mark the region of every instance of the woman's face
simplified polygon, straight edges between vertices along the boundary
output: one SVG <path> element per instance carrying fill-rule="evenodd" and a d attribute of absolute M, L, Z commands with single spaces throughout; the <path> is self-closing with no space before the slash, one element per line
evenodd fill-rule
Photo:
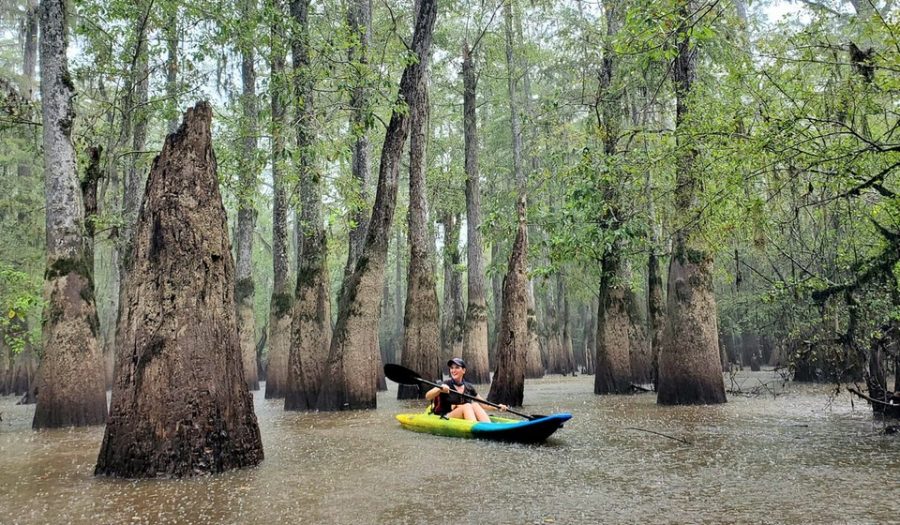
<path fill-rule="evenodd" d="M 451 377 L 454 381 L 458 383 L 462 382 L 465 373 L 465 369 L 455 364 L 451 364 L 449 368 L 450 373 Z"/>

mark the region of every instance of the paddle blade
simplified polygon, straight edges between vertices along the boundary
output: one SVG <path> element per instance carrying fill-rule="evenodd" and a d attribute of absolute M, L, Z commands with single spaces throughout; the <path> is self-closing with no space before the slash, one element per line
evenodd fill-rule
<path fill-rule="evenodd" d="M 393 364 L 384 364 L 384 370 L 385 376 L 392 381 L 401 384 L 418 384 L 423 380 L 413 371 L 399 365 Z"/>

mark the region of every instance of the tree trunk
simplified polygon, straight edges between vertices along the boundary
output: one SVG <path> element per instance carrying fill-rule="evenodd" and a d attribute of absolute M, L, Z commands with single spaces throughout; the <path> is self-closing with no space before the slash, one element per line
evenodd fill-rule
<path fill-rule="evenodd" d="M 528 328 L 528 340 L 526 350 L 526 365 L 525 374 L 526 378 L 540 378 L 544 376 L 545 370 L 541 352 L 537 323 L 536 310 L 536 305 L 534 293 L 534 285 L 533 280 L 529 280 L 528 287 L 526 321 Z"/>
<path fill-rule="evenodd" d="M 557 273 L 557 299 L 559 307 L 560 336 L 563 374 L 571 373 L 574 377 L 576 370 L 572 339 L 570 329 L 570 316 L 568 294 L 563 273 Z"/>
<path fill-rule="evenodd" d="M 613 181 L 602 184 L 599 190 L 608 204 L 606 213 L 601 219 L 601 225 L 613 239 L 601 259 L 601 274 L 598 322 L 596 367 L 594 394 L 624 394 L 629 392 L 632 379 L 628 308 L 626 302 L 628 284 L 623 271 L 621 236 L 615 234 L 622 226 L 620 219 L 620 194 L 614 176 Z M 617 144 L 621 115 L 621 96 L 618 88 L 613 86 L 618 62 L 612 42 L 618 31 L 619 15 L 613 2 L 607 0 L 604 4 L 607 26 L 600 80 L 599 97 L 600 113 L 602 121 L 598 123 L 606 157 L 611 159 L 618 154 Z"/>
<path fill-rule="evenodd" d="M 84 210 L 76 172 L 76 158 L 72 140 L 74 87 L 67 67 L 67 22 L 66 3 L 61 0 L 46 0 L 40 6 L 40 54 L 44 165 L 45 180 L 47 261 L 44 282 L 45 319 L 42 329 L 43 358 L 39 372 L 37 405 L 33 421 L 33 428 L 94 425 L 104 423 L 107 413 L 102 357 L 98 341 L 99 323 L 94 302 L 92 275 L 85 252 L 84 227 Z"/>
<path fill-rule="evenodd" d="M 502 313 L 502 303 L 503 277 L 500 271 L 495 271 L 492 276 L 491 281 L 491 285 L 493 301 L 493 315 L 494 321 L 493 331 L 489 335 L 489 356 L 491 361 L 494 362 L 497 336 L 497 332 L 499 329 L 499 324 Z M 491 247 L 491 260 L 493 266 L 497 267 L 502 259 L 500 241 L 495 239 Z"/>
<path fill-rule="evenodd" d="M 686 0 L 678 7 L 684 23 L 677 31 L 678 51 L 674 66 L 674 75 L 676 90 L 676 135 L 679 152 L 676 165 L 675 211 L 684 226 L 675 233 L 673 254 L 669 264 L 667 315 L 664 343 L 659 358 L 659 384 L 657 401 L 661 404 L 701 404 L 722 403 L 726 401 L 718 347 L 717 314 L 713 284 L 713 254 L 705 244 L 696 226 L 691 226 L 700 212 L 697 201 L 698 185 L 702 182 L 694 172 L 697 153 L 685 128 L 690 109 L 688 100 L 696 73 L 697 49 L 690 39 L 691 18 L 694 12 L 694 1 Z"/>
<path fill-rule="evenodd" d="M 640 308 L 639 299 L 631 289 L 626 290 L 625 304 L 629 323 L 628 330 L 630 345 L 630 353 L 632 381 L 642 384 L 652 382 L 653 374 L 652 357 L 649 338 L 643 313 Z M 626 269 L 626 274 L 630 275 L 630 271 Z"/>
<path fill-rule="evenodd" d="M 495 403 L 501 403 L 513 406 L 521 406 L 524 396 L 525 363 L 528 340 L 527 321 L 527 293 L 528 279 L 526 274 L 527 230 L 525 219 L 525 208 L 524 195 L 520 195 L 517 205 L 519 222 L 507 273 L 503 285 L 503 310 L 498 326 L 496 364 L 488 399 Z"/>
<path fill-rule="evenodd" d="M 512 8 L 510 3 L 504 3 L 504 10 L 506 41 L 506 57 L 508 73 L 508 88 L 512 137 L 513 169 L 518 191 L 516 209 L 518 221 L 516 234 L 503 287 L 503 309 L 498 328 L 495 370 L 488 399 L 494 402 L 515 406 L 521 406 L 524 396 L 525 363 L 528 340 L 527 311 L 528 299 L 527 255 L 528 241 L 525 175 L 522 166 L 522 142 L 516 95 L 516 63 L 513 50 Z"/>
<path fill-rule="evenodd" d="M 585 305 L 584 326 L 584 340 L 583 349 L 584 367 L 583 372 L 586 374 L 595 374 L 596 339 L 597 329 L 596 325 L 597 321 L 596 316 L 596 302 L 592 302 Z"/>
<path fill-rule="evenodd" d="M 478 384 L 490 382 L 490 367 L 488 357 L 488 334 L 482 235 L 480 230 L 481 222 L 481 200 L 478 161 L 478 145 L 476 103 L 476 95 L 477 83 L 471 51 L 466 41 L 462 47 L 463 61 L 462 69 L 464 89 L 464 130 L 466 182 L 465 186 L 467 221 L 467 277 L 468 295 L 464 341 L 462 355 L 467 364 L 466 380 Z"/>
<path fill-rule="evenodd" d="M 370 149 L 368 132 L 372 125 L 370 113 L 370 90 L 366 76 L 368 72 L 368 52 L 371 35 L 371 0 L 351 0 L 348 6 L 347 19 L 350 32 L 354 37 L 348 49 L 348 59 L 354 67 L 355 76 L 350 101 L 352 111 L 350 124 L 352 133 L 356 138 L 353 146 L 351 163 L 356 192 L 351 199 L 352 203 L 350 215 L 352 224 L 350 228 L 348 255 L 344 273 L 345 278 L 352 273 L 364 243 L 369 219 L 366 214 L 367 188 L 369 177 L 369 153 Z"/>
<path fill-rule="evenodd" d="M 344 283 L 339 304 L 339 311 L 326 368 L 327 379 L 319 396 L 317 408 L 321 410 L 358 409 L 375 408 L 378 354 L 378 321 L 380 314 L 380 302 L 390 230 L 396 203 L 399 162 L 409 130 L 409 112 L 396 110 L 392 114 L 386 133 L 383 147 L 374 206 L 362 252 L 353 273 Z M 421 0 L 418 6 L 411 51 L 419 58 L 408 64 L 404 70 L 400 83 L 399 102 L 413 108 L 419 103 L 426 64 L 430 51 L 437 9 L 436 0 Z"/>
<path fill-rule="evenodd" d="M 652 380 L 655 390 L 658 386 L 658 371 L 659 355 L 663 340 L 663 333 L 665 326 L 665 302 L 659 258 L 656 253 L 658 246 L 658 238 L 654 232 L 648 262 L 648 290 L 647 294 L 648 314 L 648 325 L 650 333 Z M 656 228 L 654 220 L 653 228 L 655 233 Z"/>
<path fill-rule="evenodd" d="M 34 100 L 34 86 L 37 54 L 38 24 L 38 0 L 28 0 L 23 26 L 24 32 L 23 61 L 23 73 L 20 94 L 24 102 L 29 103 Z M 20 179 L 30 179 L 32 175 L 32 161 L 24 161 L 17 166 L 17 174 Z M 22 115 L 24 119 L 30 119 L 32 112 L 30 106 L 26 114 Z"/>
<path fill-rule="evenodd" d="M 179 64 L 178 50 L 179 40 L 179 5 L 172 6 L 164 30 L 167 52 L 165 68 L 166 72 L 165 89 L 167 100 L 166 106 L 167 110 L 167 133 L 174 133 L 178 126 L 178 113 L 179 101 L 177 84 Z"/>
<path fill-rule="evenodd" d="M 293 299 L 288 281 L 289 267 L 287 218 L 288 210 L 285 170 L 287 163 L 285 152 L 286 109 L 285 98 L 290 89 L 285 77 L 286 52 L 282 35 L 281 21 L 284 10 L 284 0 L 271 0 L 271 6 L 278 14 L 273 20 L 271 58 L 271 120 L 273 199 L 273 238 L 272 242 L 273 262 L 273 289 L 271 297 L 267 339 L 268 359 L 265 398 L 284 398 L 286 394 L 291 333 Z"/>
<path fill-rule="evenodd" d="M 12 369 L 12 365 L 14 356 L 12 348 L 6 343 L 6 338 L 7 334 L 5 330 L 3 333 L 0 333 L 0 396 L 10 395 L 9 385 L 10 383 L 9 379 Z"/>
<path fill-rule="evenodd" d="M 241 105 L 242 111 L 240 157 L 238 164 L 239 178 L 236 244 L 236 270 L 235 295 L 239 334 L 245 379 L 251 390 L 259 390 L 256 349 L 256 330 L 254 310 L 255 286 L 252 271 L 253 242 L 257 212 L 255 207 L 258 179 L 256 162 L 258 115 L 254 45 L 244 36 L 239 35 L 238 45 L 241 53 L 241 70 L 242 88 Z M 256 14 L 256 0 L 242 0 L 239 7 L 243 21 L 251 24 Z"/>
<path fill-rule="evenodd" d="M 301 215 L 299 219 L 301 234 L 298 256 L 298 269 L 292 327 L 292 341 L 289 358 L 288 385 L 285 400 L 285 410 L 310 410 L 315 408 L 323 383 L 331 380 L 323 375 L 332 335 L 331 319 L 330 280 L 327 265 L 327 239 L 323 225 L 321 194 L 322 190 L 322 176 L 314 155 L 316 136 L 316 119 L 314 105 L 314 79 L 310 71 L 309 16 L 310 0 L 291 0 L 291 13 L 300 33 L 292 42 L 292 48 L 297 106 L 297 146 L 300 153 L 300 177 Z"/>
<path fill-rule="evenodd" d="M 527 319 L 528 339 L 526 354 L 526 378 L 538 378 L 543 377 L 545 371 L 541 349 L 539 332 L 533 279 L 529 278 L 529 283 L 527 289 L 528 306 L 526 315 Z M 526 115 L 533 115 L 532 96 L 530 78 L 530 65 L 528 57 L 524 54 L 518 58 L 522 68 L 523 107 Z M 537 172 L 540 168 L 540 156 L 536 141 L 537 131 L 537 126 L 528 126 L 528 160 L 527 164 L 531 173 Z M 522 15 L 515 17 L 517 39 L 524 40 L 523 19 Z"/>
<path fill-rule="evenodd" d="M 551 281 L 548 280 L 546 290 L 542 301 L 543 309 L 543 314 L 542 316 L 544 328 L 542 331 L 545 335 L 544 344 L 547 368 L 547 372 L 553 374 L 560 374 L 565 372 L 561 364 L 562 360 L 562 346 L 560 338 L 560 333 L 558 301 L 554 300 L 557 293 L 556 287 L 551 287 Z"/>
<path fill-rule="evenodd" d="M 439 363 L 441 366 L 454 356 L 461 356 L 463 347 L 463 337 L 465 326 L 465 309 L 463 305 L 461 273 L 458 269 L 460 262 L 459 240 L 461 223 L 458 214 L 446 213 L 441 221 L 444 228 L 444 279 L 442 325 L 442 351 Z"/>
<path fill-rule="evenodd" d="M 612 285 L 613 277 L 604 272 L 600 288 L 600 306 L 598 314 L 596 368 L 594 387 L 594 394 L 624 394 L 629 392 L 631 379 L 630 342 L 628 331 L 628 316 L 625 304 L 625 287 Z"/>
<path fill-rule="evenodd" d="M 401 364 L 421 374 L 424 379 L 441 380 L 439 313 L 432 254 L 434 247 L 429 230 L 429 213 L 426 195 L 426 147 L 429 115 L 428 78 L 427 70 L 429 59 L 428 55 L 423 59 L 426 72 L 422 78 L 416 105 L 410 107 L 410 144 L 409 205 L 408 210 L 409 260 Z M 408 399 L 423 398 L 426 390 L 416 385 L 400 385 L 398 389 L 398 399 Z"/>
<path fill-rule="evenodd" d="M 234 270 L 227 230 L 226 215 L 219 190 L 210 129 L 212 110 L 208 104 L 202 102 L 188 111 L 178 133 L 169 135 L 151 170 L 144 203 L 136 227 L 132 269 L 123 287 L 125 300 L 117 334 L 119 352 L 111 411 L 94 474 L 133 478 L 168 476 L 185 477 L 255 465 L 263 459 L 263 450 L 251 395 L 244 380 L 234 308 Z"/>
<path fill-rule="evenodd" d="M 394 315 L 390 349 L 391 362 L 396 362 L 402 359 L 402 349 L 404 328 L 405 308 L 405 294 L 403 261 L 405 261 L 403 246 L 403 233 L 402 228 L 395 228 L 395 248 L 396 252 L 395 267 L 395 277 L 396 283 L 393 291 Z"/>
<path fill-rule="evenodd" d="M 140 5 L 146 10 L 136 24 L 135 31 L 136 43 L 128 80 L 125 84 L 126 93 L 123 103 L 126 112 L 123 117 L 122 130 L 120 136 L 125 143 L 131 141 L 131 151 L 126 158 L 123 202 L 122 206 L 123 224 L 120 235 L 120 283 L 125 282 L 131 263 L 130 259 L 134 226 L 140 207 L 143 188 L 143 167 L 139 161 L 140 152 L 144 151 L 147 134 L 147 118 L 141 114 L 147 102 L 149 89 L 149 65 L 147 51 L 147 34 L 149 30 L 149 7 L 144 0 Z"/>

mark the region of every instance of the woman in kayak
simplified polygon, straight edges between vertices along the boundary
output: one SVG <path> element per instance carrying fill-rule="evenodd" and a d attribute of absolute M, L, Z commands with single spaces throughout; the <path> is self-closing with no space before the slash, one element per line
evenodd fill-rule
<path fill-rule="evenodd" d="M 491 421 L 486 413 L 486 409 L 493 409 L 493 407 L 475 402 L 457 394 L 464 394 L 481 399 L 472 384 L 464 380 L 466 365 L 463 359 L 456 357 L 447 362 L 451 378 L 443 382 L 442 386 L 433 388 L 425 394 L 426 399 L 433 403 L 434 413 L 446 418 L 456 418 L 486 422 Z M 499 410 L 505 411 L 508 406 L 501 404 Z"/>

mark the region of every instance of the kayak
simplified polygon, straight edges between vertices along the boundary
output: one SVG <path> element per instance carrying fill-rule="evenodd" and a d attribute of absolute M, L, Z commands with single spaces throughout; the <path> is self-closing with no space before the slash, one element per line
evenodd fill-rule
<path fill-rule="evenodd" d="M 413 414 L 400 414 L 396 416 L 402 427 L 413 431 L 451 437 L 476 438 L 507 442 L 528 443 L 536 443 L 544 441 L 573 416 L 568 413 L 559 413 L 528 420 L 515 420 L 491 416 L 491 422 L 480 422 L 454 418 L 448 419 L 426 412 Z"/>

